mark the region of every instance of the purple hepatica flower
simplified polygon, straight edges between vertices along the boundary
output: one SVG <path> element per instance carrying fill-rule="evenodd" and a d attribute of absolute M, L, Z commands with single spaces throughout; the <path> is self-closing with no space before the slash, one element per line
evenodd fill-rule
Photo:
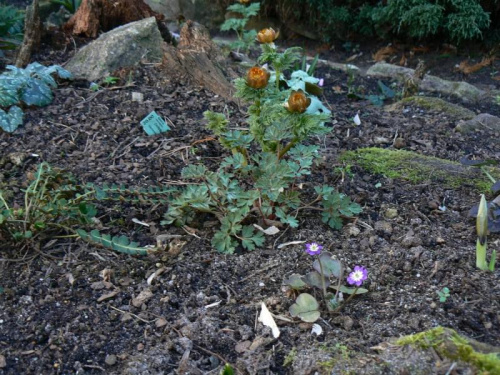
<path fill-rule="evenodd" d="M 321 78 L 318 83 L 318 86 L 322 87 L 324 84 L 324 80 L 325 79 Z"/>
<path fill-rule="evenodd" d="M 306 252 L 310 255 L 318 255 L 320 254 L 322 249 L 324 247 L 314 242 L 313 243 L 307 244 L 306 245 Z"/>
<path fill-rule="evenodd" d="M 347 282 L 351 285 L 355 285 L 359 288 L 367 278 L 367 271 L 364 267 L 360 266 L 354 266 L 354 271 L 350 273 L 347 279 Z"/>

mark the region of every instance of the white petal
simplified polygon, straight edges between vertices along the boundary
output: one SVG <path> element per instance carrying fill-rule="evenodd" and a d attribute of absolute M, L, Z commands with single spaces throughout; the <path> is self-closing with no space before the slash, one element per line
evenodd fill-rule
<path fill-rule="evenodd" d="M 261 305 L 261 309 L 262 309 L 260 314 L 258 320 L 266 326 L 270 327 L 274 338 L 278 338 L 280 334 L 279 328 L 277 326 L 272 315 L 265 305 L 262 301 Z"/>

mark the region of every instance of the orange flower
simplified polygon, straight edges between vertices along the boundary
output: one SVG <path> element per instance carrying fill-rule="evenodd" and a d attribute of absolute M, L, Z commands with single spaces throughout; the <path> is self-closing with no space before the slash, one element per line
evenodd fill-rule
<path fill-rule="evenodd" d="M 238 1 L 242 4 L 247 4 L 251 1 L 249 0 L 240 0 Z"/>
<path fill-rule="evenodd" d="M 265 44 L 269 43 L 273 43 L 278 37 L 279 35 L 279 31 L 275 31 L 275 30 L 271 28 L 267 28 L 262 30 L 257 34 L 257 40 L 261 43 Z"/>
<path fill-rule="evenodd" d="M 255 89 L 261 89 L 266 87 L 268 83 L 270 77 L 270 73 L 266 70 L 262 68 L 258 67 L 252 67 L 248 72 L 246 81 L 248 86 Z"/>
<path fill-rule="evenodd" d="M 302 90 L 297 91 L 292 91 L 292 92 L 285 106 L 289 112 L 296 113 L 304 113 L 309 105 L 311 104 L 311 99 L 306 97 L 306 96 Z"/>

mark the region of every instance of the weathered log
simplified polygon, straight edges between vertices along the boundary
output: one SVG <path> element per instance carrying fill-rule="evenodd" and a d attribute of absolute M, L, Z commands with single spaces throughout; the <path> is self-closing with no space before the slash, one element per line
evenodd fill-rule
<path fill-rule="evenodd" d="M 41 23 L 39 13 L 39 0 L 33 0 L 33 3 L 27 7 L 25 18 L 25 29 L 23 41 L 16 59 L 15 65 L 18 67 L 25 67 L 30 61 L 33 50 L 38 46 L 40 42 L 41 28 Z"/>
<path fill-rule="evenodd" d="M 94 38 L 101 32 L 105 32 L 125 24 L 154 16 L 159 21 L 163 19 L 163 15 L 155 12 L 145 3 L 141 0 L 83 0 L 78 10 L 64 26 L 65 31 L 72 34 Z"/>
<path fill-rule="evenodd" d="M 228 100 L 233 100 L 234 89 L 230 80 L 236 78 L 237 74 L 227 66 L 226 60 L 222 54 L 221 50 L 212 42 L 208 30 L 203 26 L 195 22 L 188 20 L 184 25 L 180 33 L 180 40 L 178 46 L 168 45 L 165 46 L 164 60 L 163 64 L 169 78 L 174 79 L 179 78 L 183 79 L 187 78 L 193 83 L 204 87 Z"/>

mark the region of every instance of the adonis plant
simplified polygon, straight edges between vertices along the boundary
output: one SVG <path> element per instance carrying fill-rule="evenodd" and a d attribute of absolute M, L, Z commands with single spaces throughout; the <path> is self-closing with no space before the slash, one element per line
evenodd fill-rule
<path fill-rule="evenodd" d="M 330 131 L 325 124 L 330 119 L 330 113 L 316 96 L 321 94 L 321 88 L 315 84 L 320 81 L 304 72 L 293 72 L 288 80 L 285 75 L 300 57 L 298 47 L 279 52 L 274 43 L 277 33 L 270 28 L 260 32 L 257 38 L 262 44 L 262 53 L 259 59 L 259 65 L 249 69 L 245 78 L 235 80 L 236 96 L 249 103 L 247 128 L 232 129 L 223 113 L 204 112 L 209 128 L 218 138 L 222 146 L 232 153 L 225 157 L 216 171 L 208 170 L 204 165 L 191 165 L 183 169 L 182 177 L 192 183 L 179 191 L 170 203 L 162 224 L 190 224 L 199 212 L 214 215 L 222 224 L 213 237 L 212 244 L 219 252 L 233 253 L 239 244 L 247 250 L 252 250 L 264 243 L 263 233 L 251 225 L 258 223 L 262 226 L 285 226 L 298 227 L 298 212 L 307 209 L 321 211 L 322 220 L 332 228 L 341 229 L 344 218 L 352 217 L 361 211 L 360 206 L 330 186 L 317 185 L 312 189 L 302 188 L 304 177 L 311 174 L 311 168 L 319 156 L 319 147 L 312 144 L 311 140 Z M 309 200 L 305 200 L 301 195 L 307 192 Z"/>
<path fill-rule="evenodd" d="M 340 261 L 333 258 L 331 253 L 322 251 L 324 247 L 314 242 L 306 245 L 305 251 L 310 255 L 317 258 L 313 263 L 313 270 L 304 276 L 297 274 L 293 274 L 283 282 L 293 290 L 301 291 L 307 288 L 319 289 L 324 304 L 327 310 L 331 312 L 337 312 L 356 295 L 368 292 L 368 290 L 360 287 L 369 275 L 365 267 L 359 266 L 355 266 L 353 270 L 346 279 L 348 286 L 341 285 L 344 279 L 344 267 Z M 300 293 L 297 298 L 294 304 L 291 305 L 289 311 L 293 317 L 297 317 L 306 322 L 313 322 L 320 318 L 321 312 L 320 304 L 316 298 L 310 293 Z M 342 294 L 348 294 L 349 296 L 345 301 Z"/>

